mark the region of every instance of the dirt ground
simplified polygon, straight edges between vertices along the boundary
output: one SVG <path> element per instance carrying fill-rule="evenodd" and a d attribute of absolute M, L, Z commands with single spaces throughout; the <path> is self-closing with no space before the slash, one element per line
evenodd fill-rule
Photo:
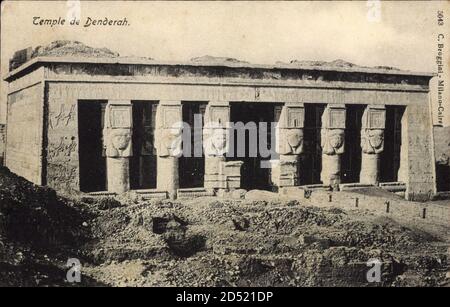
<path fill-rule="evenodd" d="M 448 238 L 434 234 L 363 211 L 344 211 L 337 206 L 333 208 L 316 208 L 295 200 L 232 200 L 217 198 L 200 198 L 189 200 L 144 201 L 132 192 L 116 200 L 110 198 L 98 199 L 81 195 L 62 197 L 50 189 L 35 186 L 3 169 L 0 172 L 0 286 L 267 286 L 449 286 Z M 78 258 L 81 263 L 82 283 L 70 283 L 65 281 L 67 269 L 66 264 L 68 258 Z M 369 283 L 366 278 L 369 259 L 379 259 L 382 263 L 381 283 Z"/>

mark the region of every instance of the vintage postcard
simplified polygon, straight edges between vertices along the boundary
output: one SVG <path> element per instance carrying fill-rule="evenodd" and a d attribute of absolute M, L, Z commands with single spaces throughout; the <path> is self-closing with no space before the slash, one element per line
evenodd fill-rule
<path fill-rule="evenodd" d="M 168 296 L 172 302 L 214 303 L 235 301 L 275 303 L 286 297 L 278 287 L 377 286 L 450 286 L 450 1 L 63 1 L 5 1 L 1 3 L 0 184 L 0 286 L 79 286 L 172 287 Z"/>

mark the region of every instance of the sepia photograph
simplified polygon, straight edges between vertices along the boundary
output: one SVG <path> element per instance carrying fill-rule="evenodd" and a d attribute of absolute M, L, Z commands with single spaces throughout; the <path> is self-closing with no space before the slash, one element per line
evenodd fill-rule
<path fill-rule="evenodd" d="M 0 287 L 141 287 L 162 289 L 170 302 L 208 304 L 242 302 L 276 304 L 301 287 L 450 287 L 450 1 L 67 1 L 9 0 L 1 2 L 0 75 Z"/>

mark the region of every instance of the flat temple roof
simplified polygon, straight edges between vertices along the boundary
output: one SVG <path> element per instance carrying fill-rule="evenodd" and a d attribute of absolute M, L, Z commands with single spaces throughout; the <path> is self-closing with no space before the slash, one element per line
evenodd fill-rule
<path fill-rule="evenodd" d="M 4 80 L 9 81 L 25 70 L 46 63 L 52 63 L 75 64 L 79 63 L 92 64 L 112 64 L 133 65 L 166 66 L 181 66 L 204 67 L 224 67 L 233 68 L 264 69 L 268 70 L 277 69 L 283 69 L 303 71 L 331 71 L 349 73 L 358 73 L 413 76 L 432 77 L 437 74 L 425 72 L 415 72 L 404 70 L 364 67 L 356 66 L 352 67 L 326 66 L 315 66 L 299 65 L 295 63 L 259 64 L 253 64 L 245 62 L 232 62 L 214 61 L 202 62 L 188 61 L 184 62 L 168 61 L 163 61 L 141 58 L 115 57 L 111 58 L 101 57 L 79 57 L 75 56 L 69 57 L 56 57 L 41 56 L 32 59 L 7 74 Z"/>

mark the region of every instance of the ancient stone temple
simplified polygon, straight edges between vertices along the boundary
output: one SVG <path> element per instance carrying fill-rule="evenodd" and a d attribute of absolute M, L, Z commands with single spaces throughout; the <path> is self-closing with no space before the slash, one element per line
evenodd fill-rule
<path fill-rule="evenodd" d="M 301 186 L 330 186 L 339 190 L 352 185 L 372 185 L 404 191 L 406 199 L 426 201 L 436 193 L 432 129 L 429 100 L 429 81 L 432 75 L 427 73 L 416 73 L 384 67 L 361 67 L 343 61 L 278 63 L 274 65 L 257 65 L 226 58 L 202 57 L 186 62 L 162 62 L 147 58 L 126 58 L 104 49 L 93 49 L 78 43 L 57 43 L 51 48 L 40 48 L 19 53 L 11 63 L 11 70 L 5 80 L 9 82 L 5 164 L 12 171 L 39 185 L 47 185 L 58 190 L 74 190 L 93 193 L 123 193 L 130 190 L 156 197 L 176 197 L 181 195 L 208 194 L 242 188 L 276 190 L 281 188 Z M 242 137 L 231 127 L 240 122 L 247 131 L 238 146 L 231 146 L 231 137 Z M 265 155 L 260 145 L 264 141 L 276 154 Z M 275 123 L 275 130 L 265 128 L 261 123 Z M 196 152 L 186 156 L 187 151 Z"/>

